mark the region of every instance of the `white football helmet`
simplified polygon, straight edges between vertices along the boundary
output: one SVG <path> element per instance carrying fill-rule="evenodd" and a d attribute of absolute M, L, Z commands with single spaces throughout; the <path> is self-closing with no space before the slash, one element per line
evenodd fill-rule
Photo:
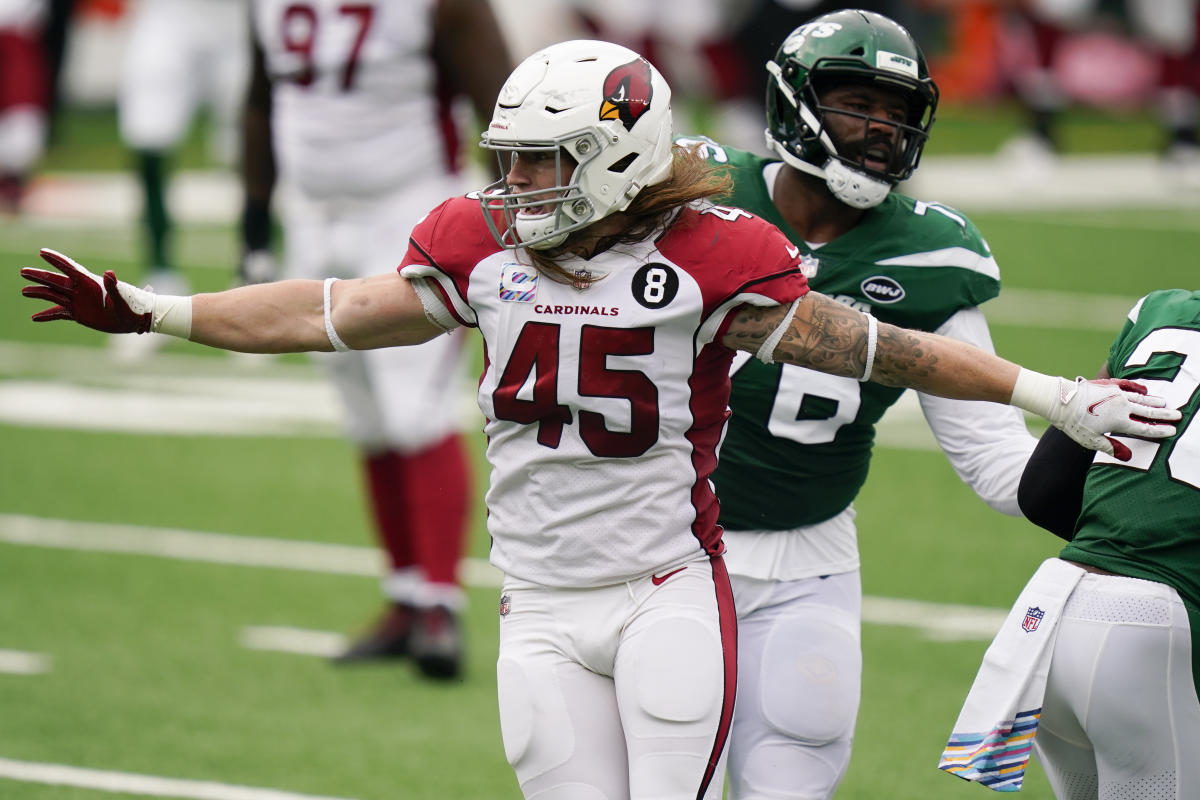
<path fill-rule="evenodd" d="M 485 218 L 498 243 L 507 250 L 522 247 L 545 249 L 560 246 L 570 233 L 626 208 L 643 188 L 668 179 L 672 163 L 671 90 L 659 72 L 636 52 L 606 41 L 576 40 L 553 45 L 530 56 L 515 69 L 501 89 L 490 126 L 482 136 L 481 147 L 496 151 L 502 174 L 506 174 L 517 152 L 554 153 L 557 170 L 556 187 L 531 191 L 514 191 L 503 178 L 479 195 Z"/>

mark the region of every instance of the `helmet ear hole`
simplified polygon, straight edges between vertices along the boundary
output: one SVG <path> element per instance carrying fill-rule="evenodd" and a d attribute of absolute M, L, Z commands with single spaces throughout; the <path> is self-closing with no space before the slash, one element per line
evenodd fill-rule
<path fill-rule="evenodd" d="M 611 164 L 608 168 L 608 172 L 618 174 L 624 173 L 629 166 L 635 161 L 639 154 L 635 153 L 630 153 Z"/>

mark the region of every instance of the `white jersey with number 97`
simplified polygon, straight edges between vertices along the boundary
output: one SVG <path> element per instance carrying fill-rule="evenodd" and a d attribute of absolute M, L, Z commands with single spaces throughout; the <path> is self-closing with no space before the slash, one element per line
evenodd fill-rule
<path fill-rule="evenodd" d="M 430 55 L 434 0 L 376 0 L 372 2 L 346 2 L 342 0 L 254 0 L 254 24 L 273 86 L 273 107 L 276 154 L 282 176 L 312 198 L 369 196 L 395 191 L 414 181 L 451 170 L 451 163 L 436 93 L 436 67 Z"/>

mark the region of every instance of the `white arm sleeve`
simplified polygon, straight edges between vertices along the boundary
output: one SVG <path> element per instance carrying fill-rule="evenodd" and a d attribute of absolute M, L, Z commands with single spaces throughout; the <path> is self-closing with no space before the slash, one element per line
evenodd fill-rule
<path fill-rule="evenodd" d="M 924 394 L 917 394 L 923 413 L 935 437 L 957 474 L 990 507 L 1005 514 L 1021 516 L 1017 501 L 1017 490 L 1024 467 L 1038 440 L 1027 430 L 1022 410 L 997 403 L 953 400 Z M 986 320 L 977 306 L 956 312 L 936 333 L 966 342 L 990 353 L 994 350 Z"/>
<path fill-rule="evenodd" d="M 426 318 L 445 333 L 459 327 L 459 323 L 447 309 L 437 291 L 429 285 L 429 279 L 421 277 L 408 277 L 410 282 L 423 306 Z"/>

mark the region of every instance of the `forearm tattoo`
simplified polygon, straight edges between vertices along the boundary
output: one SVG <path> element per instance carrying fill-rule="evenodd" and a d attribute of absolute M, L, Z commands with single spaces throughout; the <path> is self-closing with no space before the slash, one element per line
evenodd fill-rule
<path fill-rule="evenodd" d="M 912 331 L 879 322 L 877 350 L 872 380 L 883 385 L 894 386 L 908 386 L 920 389 L 924 387 L 928 379 L 937 373 L 939 359 L 925 339 Z"/>
<path fill-rule="evenodd" d="M 861 376 L 865 367 L 867 337 L 868 333 L 867 324 L 863 315 L 838 302 L 810 294 L 802 302 L 792 323 L 775 351 L 777 359 L 833 374 L 854 377 Z"/>
<path fill-rule="evenodd" d="M 859 378 L 865 367 L 868 327 L 865 315 L 841 303 L 814 292 L 806 296 L 799 306 L 794 319 L 774 352 L 775 360 L 795 364 L 831 374 Z M 937 371 L 937 357 L 918 333 L 879 322 L 875 360 L 871 380 L 885 385 L 902 386 L 920 386 Z M 724 341 L 729 347 L 754 352 L 780 323 L 787 306 L 762 308 L 747 306 L 742 308 L 728 330 Z"/>

